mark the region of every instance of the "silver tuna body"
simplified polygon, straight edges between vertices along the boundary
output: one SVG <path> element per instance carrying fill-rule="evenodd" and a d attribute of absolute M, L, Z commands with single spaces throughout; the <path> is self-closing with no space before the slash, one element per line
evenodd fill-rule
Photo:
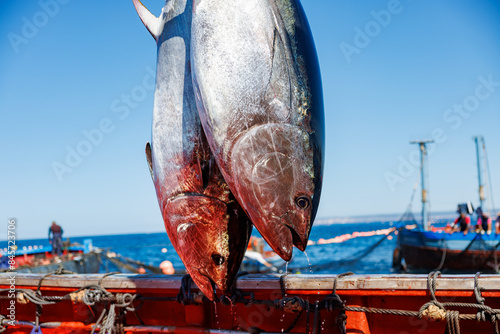
<path fill-rule="evenodd" d="M 202 129 L 196 106 L 191 76 L 190 51 L 192 0 L 168 0 L 159 18 L 154 17 L 138 0 L 134 0 L 134 4 L 141 19 L 156 40 L 158 49 L 156 83 L 153 112 L 152 142 L 146 146 L 146 153 L 165 227 L 171 241 L 193 280 L 204 294 L 211 299 L 215 298 L 213 285 L 217 286 L 225 294 L 233 283 L 245 252 L 251 230 L 251 226 L 244 212 L 232 195 L 215 163 Z"/>
<path fill-rule="evenodd" d="M 306 247 L 311 227 L 318 207 L 322 181 L 324 138 L 324 120 L 322 91 L 319 66 L 311 33 L 301 5 L 297 0 L 194 0 L 191 44 L 193 77 L 198 109 L 209 144 L 226 181 L 256 227 L 274 250 L 286 261 L 292 257 L 293 244 L 303 251 Z"/>

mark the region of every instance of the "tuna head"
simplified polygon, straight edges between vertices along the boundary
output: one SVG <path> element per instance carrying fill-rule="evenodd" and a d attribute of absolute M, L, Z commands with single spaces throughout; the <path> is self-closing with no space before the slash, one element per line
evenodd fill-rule
<path fill-rule="evenodd" d="M 246 247 L 247 236 L 242 236 L 241 232 L 248 231 L 247 219 L 243 211 L 221 201 L 217 199 L 196 194 L 179 195 L 167 201 L 163 211 L 166 227 L 177 251 L 193 280 L 204 294 L 211 300 L 216 299 L 214 290 L 215 284 L 225 295 L 233 284 Z"/>
<path fill-rule="evenodd" d="M 301 250 L 305 250 L 311 227 L 311 219 L 314 215 L 313 204 L 315 185 L 312 154 L 308 138 L 308 134 L 298 127 L 287 124 L 269 123 L 254 127 L 237 140 L 232 150 L 231 164 L 235 177 L 235 185 L 243 203 L 248 203 L 246 209 L 249 216 L 269 244 L 283 259 L 288 261 L 292 255 L 292 243 Z M 310 160 L 311 164 L 304 163 Z"/>

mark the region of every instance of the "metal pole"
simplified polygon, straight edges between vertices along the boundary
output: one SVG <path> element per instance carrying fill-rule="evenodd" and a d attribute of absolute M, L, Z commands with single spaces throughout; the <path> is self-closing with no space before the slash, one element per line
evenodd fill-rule
<path fill-rule="evenodd" d="M 485 196 L 483 180 L 483 170 L 481 164 L 481 153 L 480 142 L 484 142 L 484 138 L 481 136 L 477 136 L 472 138 L 474 139 L 476 145 L 477 167 L 478 172 L 479 194 L 479 198 L 480 206 L 482 210 L 485 210 L 484 206 Z"/>
<path fill-rule="evenodd" d="M 421 170 L 422 190 L 422 223 L 425 231 L 428 229 L 428 224 L 429 220 L 428 213 L 427 188 L 427 184 L 426 171 L 427 163 L 426 165 L 427 158 L 426 143 L 420 143 L 421 159 L 422 166 Z"/>
<path fill-rule="evenodd" d="M 428 191 L 427 166 L 427 143 L 433 143 L 433 140 L 427 140 L 425 141 L 413 141 L 409 143 L 414 144 L 419 144 L 420 151 L 421 155 L 421 176 L 422 198 L 422 226 L 425 231 L 429 230 L 429 204 L 427 196 Z"/>

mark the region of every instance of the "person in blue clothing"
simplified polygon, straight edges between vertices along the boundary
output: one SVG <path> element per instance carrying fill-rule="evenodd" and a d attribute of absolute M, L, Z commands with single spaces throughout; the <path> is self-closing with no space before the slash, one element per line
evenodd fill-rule
<path fill-rule="evenodd" d="M 49 229 L 49 233 L 48 235 L 49 241 L 52 245 L 52 254 L 54 255 L 58 255 L 58 256 L 62 254 L 63 243 L 62 238 L 63 230 L 61 226 L 57 225 L 55 221 L 53 221 L 52 224 Z"/>

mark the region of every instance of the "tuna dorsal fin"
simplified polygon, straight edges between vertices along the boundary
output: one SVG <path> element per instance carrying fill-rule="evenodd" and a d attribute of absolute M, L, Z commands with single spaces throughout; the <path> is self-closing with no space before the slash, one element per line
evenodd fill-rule
<path fill-rule="evenodd" d="M 140 0 L 133 0 L 134 6 L 141 20 L 145 26 L 151 34 L 155 40 L 159 40 L 158 39 L 160 32 L 160 19 L 155 16 L 142 4 Z"/>
<path fill-rule="evenodd" d="M 153 170 L 152 165 L 152 155 L 151 146 L 149 142 L 147 142 L 145 150 L 148 164 L 151 176 L 154 182 Z"/>

